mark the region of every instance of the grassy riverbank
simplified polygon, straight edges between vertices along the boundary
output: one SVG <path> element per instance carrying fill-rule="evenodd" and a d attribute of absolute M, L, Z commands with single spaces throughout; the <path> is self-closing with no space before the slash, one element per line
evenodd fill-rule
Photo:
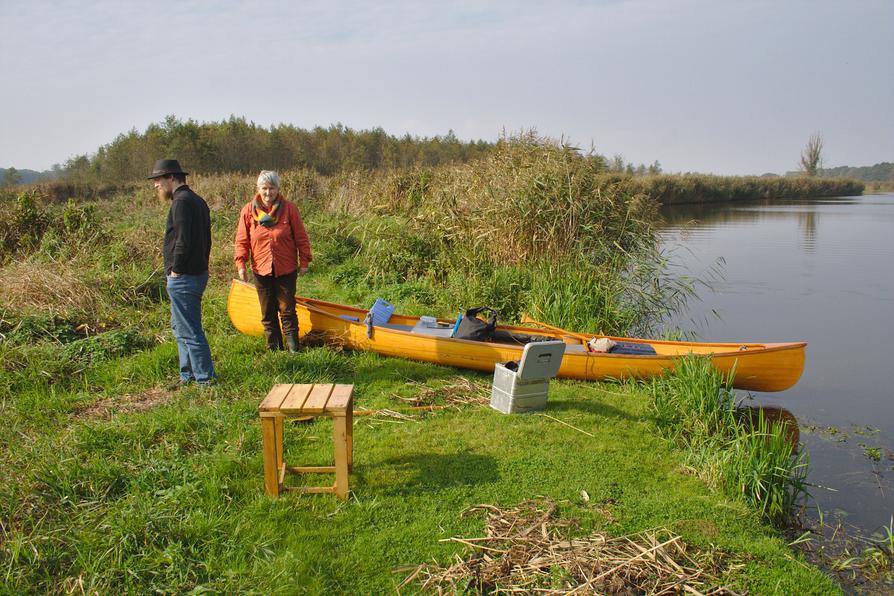
<path fill-rule="evenodd" d="M 460 515 L 478 502 L 506 506 L 543 494 L 557 501 L 559 519 L 579 522 L 567 536 L 584 536 L 594 532 L 622 535 L 664 527 L 692 547 L 724 563 L 705 567 L 711 583 L 731 585 L 755 593 L 834 592 L 828 579 L 799 562 L 778 535 L 742 504 L 718 495 L 683 470 L 681 457 L 655 436 L 645 394 L 625 387 L 559 382 L 552 388 L 549 415 L 590 435 L 541 416 L 503 416 L 477 404 L 406 420 L 378 417 L 356 419 L 353 500 L 343 505 L 326 496 L 287 497 L 273 502 L 263 495 L 257 403 L 272 382 L 354 382 L 358 408 L 403 409 L 395 395 L 410 398 L 440 387 L 436 403 L 486 392 L 486 376 L 373 356 L 313 348 L 296 357 L 263 352 L 257 340 L 237 336 L 220 320 L 211 324 L 212 347 L 224 377 L 219 387 L 204 393 L 194 389 L 171 395 L 158 388 L 174 365 L 175 353 L 170 343 L 97 366 L 68 384 L 36 385 L 3 399 L 3 492 L 2 580 L 10 592 L 121 591 L 186 591 L 200 587 L 216 591 L 293 592 L 298 585 L 313 591 L 365 592 L 390 590 L 410 573 L 394 570 L 434 560 L 445 563 L 464 547 L 439 541 L 453 536 L 481 536 L 481 520 Z M 329 426 L 322 422 L 288 429 L 287 457 L 321 463 L 326 459 Z M 209 313 L 224 307 L 219 288 L 209 300 Z"/>
<path fill-rule="evenodd" d="M 777 534 L 743 504 L 718 495 L 685 471 L 682 457 L 656 436 L 648 396 L 637 388 L 561 381 L 554 384 L 548 414 L 566 424 L 541 416 L 502 416 L 479 404 L 489 381 L 485 375 L 316 347 L 297 356 L 265 353 L 257 340 L 236 335 L 223 318 L 223 286 L 212 287 L 207 310 L 212 346 L 223 377 L 220 386 L 204 393 L 194 388 L 174 395 L 160 389 L 175 364 L 175 349 L 169 342 L 117 359 L 109 350 L 72 350 L 49 341 L 37 341 L 21 352 L 35 369 L 4 373 L 16 389 L 3 397 L 3 459 L 3 531 L 2 568 L 6 587 L 12 592 L 117 591 L 186 591 L 200 586 L 217 591 L 291 592 L 297 584 L 315 591 L 386 591 L 410 574 L 393 570 L 435 560 L 445 562 L 465 549 L 442 538 L 481 535 L 481 520 L 460 516 L 465 507 L 480 503 L 510 505 L 541 494 L 559 502 L 559 520 L 578 520 L 568 536 L 585 536 L 597 531 L 617 536 L 664 527 L 697 550 L 725 563 L 705 569 L 714 582 L 762 593 L 833 589 L 827 579 L 798 562 Z M 343 506 L 328 497 L 287 497 L 274 502 L 263 496 L 257 404 L 272 382 L 354 382 L 359 408 L 407 410 L 400 397 L 467 405 L 404 421 L 383 416 L 356 419 L 357 469 L 352 478 L 354 499 Z M 287 456 L 311 462 L 325 461 L 330 427 L 323 422 L 291 428 Z M 93 353 L 96 360 L 81 373 L 67 378 L 47 378 L 58 360 L 70 360 L 72 353 Z M 325 295 L 319 279 L 310 278 L 307 291 Z M 150 328 L 163 334 L 163 312 L 157 318 Z"/>
<path fill-rule="evenodd" d="M 722 487 L 730 476 L 702 474 L 670 438 L 686 431 L 685 421 L 670 420 L 647 386 L 555 381 L 547 416 L 503 416 L 487 408 L 488 375 L 316 346 L 296 355 L 266 353 L 258 340 L 238 335 L 226 318 L 225 295 L 231 272 L 231 239 L 236 213 L 253 186 L 248 176 L 197 177 L 193 185 L 212 205 L 214 245 L 204 317 L 222 382 L 211 390 L 165 391 L 175 369 L 176 349 L 170 336 L 159 247 L 166 206 L 158 203 L 148 186 L 94 202 L 50 206 L 18 196 L 5 205 L 2 231 L 0 379 L 0 477 L 0 577 L 6 592 L 182 592 L 194 589 L 229 592 L 377 592 L 394 589 L 421 563 L 447 564 L 468 547 L 445 538 L 483 536 L 485 520 L 462 512 L 478 503 L 507 507 L 542 495 L 557 504 L 548 525 L 557 538 L 630 535 L 654 529 L 684 545 L 708 585 L 727 585 L 754 593 L 835 592 L 834 583 L 799 559 L 753 507 Z M 559 148 L 523 143 L 493 157 L 476 171 L 463 165 L 441 170 L 349 175 L 327 181 L 302 170 L 285 175 L 284 191 L 301 205 L 317 255 L 311 273 L 300 281 L 303 294 L 362 306 L 383 295 L 408 312 L 450 315 L 460 308 L 486 303 L 499 307 L 505 320 L 525 311 L 566 327 L 620 332 L 648 329 L 686 288 L 664 281 L 661 256 L 651 250 L 655 204 L 622 182 L 606 188 L 583 160 Z M 358 408 L 402 411 L 409 419 L 386 414 L 356 418 L 353 498 L 344 505 L 327 496 L 289 496 L 274 502 L 263 495 L 257 403 L 275 382 L 353 382 Z M 288 428 L 287 458 L 321 464 L 329 452 L 327 421 Z M 426 415 L 410 414 L 408 401 L 452 406 Z M 569 579 L 557 568 L 548 580 L 560 589 Z"/>

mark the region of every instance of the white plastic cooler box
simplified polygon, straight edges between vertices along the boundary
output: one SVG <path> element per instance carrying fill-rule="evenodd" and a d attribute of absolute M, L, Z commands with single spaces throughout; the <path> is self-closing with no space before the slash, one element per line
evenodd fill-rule
<path fill-rule="evenodd" d="M 496 363 L 495 368 L 490 406 L 494 409 L 506 414 L 527 412 L 545 408 L 548 397 L 549 380 L 558 373 L 565 350 L 565 345 L 562 341 L 532 342 L 526 345 L 515 371 L 506 366 L 512 363 Z"/>

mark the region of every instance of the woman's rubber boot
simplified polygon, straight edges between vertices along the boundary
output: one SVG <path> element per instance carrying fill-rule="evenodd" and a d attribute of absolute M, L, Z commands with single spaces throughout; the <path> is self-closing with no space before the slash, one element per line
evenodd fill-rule
<path fill-rule="evenodd" d="M 283 343 L 282 336 L 278 328 L 274 329 L 269 329 L 265 328 L 265 337 L 267 349 L 271 351 L 283 350 Z"/>
<path fill-rule="evenodd" d="M 297 330 L 293 332 L 290 332 L 285 335 L 286 344 L 289 352 L 294 353 L 299 352 L 300 347 Z"/>

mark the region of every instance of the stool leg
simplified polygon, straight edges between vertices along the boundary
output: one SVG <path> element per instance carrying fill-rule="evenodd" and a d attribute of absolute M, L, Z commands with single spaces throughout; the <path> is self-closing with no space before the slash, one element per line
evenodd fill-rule
<path fill-rule="evenodd" d="M 346 414 L 346 425 L 347 447 L 347 463 L 348 471 L 351 472 L 353 467 L 353 414 L 352 407 L 349 403 Z"/>
<path fill-rule="evenodd" d="M 335 464 L 336 480 L 335 485 L 337 497 L 343 500 L 347 499 L 348 487 L 348 466 L 346 422 L 346 416 L 337 416 L 333 418 L 333 435 L 335 458 Z"/>
<path fill-rule="evenodd" d="M 283 452 L 284 448 L 283 444 L 284 442 L 284 436 L 283 432 L 284 426 L 284 417 L 274 417 L 275 425 L 275 434 L 276 456 L 276 466 L 277 474 L 279 474 L 284 462 Z"/>
<path fill-rule="evenodd" d="M 262 433 L 262 440 L 264 467 L 264 474 L 265 486 L 267 494 L 275 497 L 279 496 L 279 488 L 277 462 L 276 431 L 274 418 L 266 417 L 261 417 Z"/>

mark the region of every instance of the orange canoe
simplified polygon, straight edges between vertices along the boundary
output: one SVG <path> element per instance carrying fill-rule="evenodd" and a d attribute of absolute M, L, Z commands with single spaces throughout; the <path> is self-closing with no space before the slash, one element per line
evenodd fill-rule
<path fill-rule="evenodd" d="M 585 342 L 591 335 L 557 329 L 546 329 L 518 326 L 499 326 L 497 330 L 562 340 L 566 343 L 566 350 L 558 376 L 584 380 L 635 378 L 643 379 L 659 375 L 687 354 L 709 355 L 714 367 L 726 375 L 735 368 L 734 388 L 769 392 L 787 390 L 797 382 L 803 372 L 806 342 L 755 344 L 683 342 L 609 337 L 613 340 L 647 344 L 655 349 L 656 355 L 632 355 L 588 352 Z M 447 337 L 444 330 L 433 331 L 420 326 L 418 317 L 393 314 L 385 326 L 374 326 L 369 337 L 367 325 L 362 322 L 368 310 L 297 296 L 296 304 L 300 333 L 321 333 L 350 349 L 374 351 L 384 355 L 411 359 L 464 368 L 493 371 L 495 363 L 520 359 L 523 346 L 516 344 L 471 341 Z M 261 314 L 256 291 L 253 285 L 233 279 L 228 298 L 228 313 L 233 324 L 240 332 L 254 336 L 262 336 Z M 454 321 L 438 321 L 449 327 Z"/>

